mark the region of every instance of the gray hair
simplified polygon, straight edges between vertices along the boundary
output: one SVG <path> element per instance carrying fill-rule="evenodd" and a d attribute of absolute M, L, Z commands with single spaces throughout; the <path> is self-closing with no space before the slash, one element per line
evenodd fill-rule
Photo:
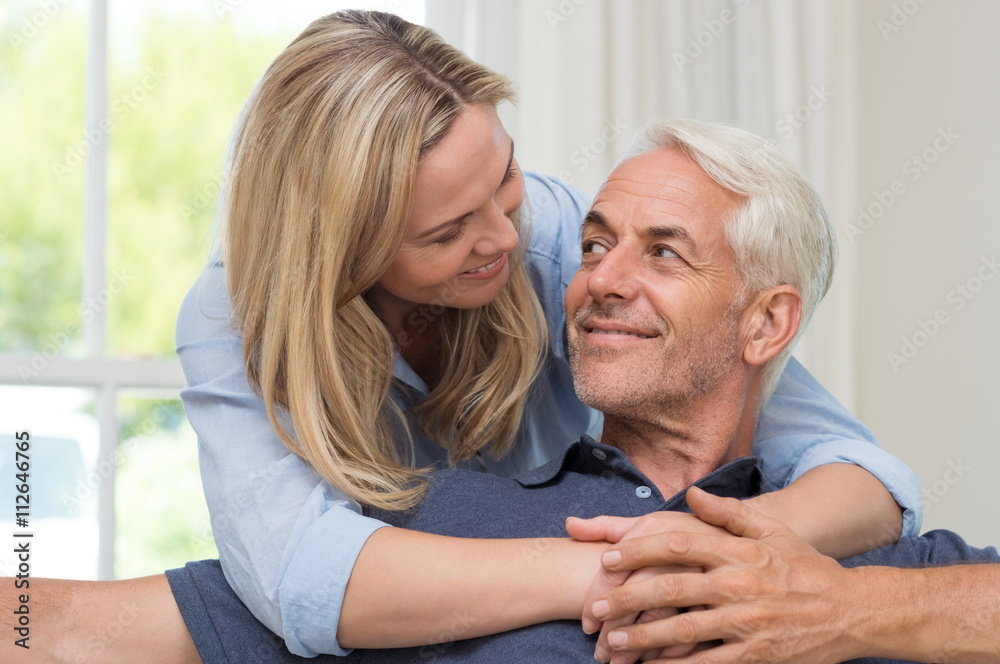
<path fill-rule="evenodd" d="M 732 125 L 684 120 L 661 120 L 649 124 L 638 132 L 626 156 L 662 147 L 677 149 L 699 166 L 720 186 L 743 197 L 744 201 L 731 219 L 725 220 L 726 238 L 735 255 L 736 267 L 743 281 L 743 288 L 736 298 L 751 298 L 770 288 L 786 284 L 796 287 L 801 295 L 802 311 L 801 324 L 790 344 L 769 362 L 763 373 L 761 407 L 774 391 L 781 373 L 816 307 L 829 288 L 838 253 L 835 230 L 818 195 L 795 165 L 764 139 Z"/>

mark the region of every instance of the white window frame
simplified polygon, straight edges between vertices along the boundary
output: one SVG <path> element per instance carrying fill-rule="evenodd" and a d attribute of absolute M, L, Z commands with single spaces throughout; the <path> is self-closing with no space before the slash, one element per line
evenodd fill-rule
<path fill-rule="evenodd" d="M 72 387 L 96 390 L 96 413 L 100 434 L 99 460 L 110 463 L 113 470 L 97 489 L 99 534 L 98 579 L 114 579 L 115 549 L 115 478 L 119 428 L 116 404 L 120 389 L 147 389 L 169 392 L 179 399 L 179 391 L 185 382 L 177 357 L 158 359 L 121 359 L 109 357 L 106 350 L 107 307 L 95 307 L 95 315 L 83 317 L 81 329 L 84 349 L 83 358 L 46 357 L 46 368 L 28 380 L 26 370 L 37 361 L 37 355 L 0 354 L 0 384 L 15 386 Z M 86 157 L 84 192 L 84 246 L 82 292 L 83 302 L 100 302 L 106 286 L 107 198 L 107 168 L 108 140 L 96 144 Z M 101 132 L 100 125 L 108 115 L 109 95 L 107 57 L 107 0 L 91 0 L 87 44 L 85 83 L 85 129 L 89 132 Z"/>

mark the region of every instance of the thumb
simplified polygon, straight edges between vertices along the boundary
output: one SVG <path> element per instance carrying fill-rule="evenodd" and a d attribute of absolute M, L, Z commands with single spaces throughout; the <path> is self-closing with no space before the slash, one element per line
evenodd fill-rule
<path fill-rule="evenodd" d="M 569 535 L 578 541 L 606 541 L 610 543 L 618 543 L 636 522 L 637 518 L 614 517 L 608 516 L 600 516 L 588 519 L 583 519 L 575 517 L 568 517 L 566 521 L 566 528 Z"/>
<path fill-rule="evenodd" d="M 781 527 L 780 523 L 769 518 L 740 501 L 733 498 L 724 498 L 713 495 L 695 487 L 690 487 L 686 494 L 687 503 L 695 515 L 707 523 L 722 527 L 735 535 L 759 540 L 775 534 Z"/>

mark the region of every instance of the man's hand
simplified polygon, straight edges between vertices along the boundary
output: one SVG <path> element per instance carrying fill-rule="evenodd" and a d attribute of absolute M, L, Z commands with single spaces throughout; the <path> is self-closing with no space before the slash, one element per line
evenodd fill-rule
<path fill-rule="evenodd" d="M 706 572 L 663 575 L 606 592 L 595 603 L 608 622 L 653 608 L 707 605 L 709 610 L 688 612 L 663 619 L 616 628 L 608 637 L 612 648 L 621 654 L 722 640 L 723 644 L 698 655 L 700 664 L 811 662 L 819 664 L 840 662 L 854 656 L 855 640 L 846 638 L 849 618 L 858 613 L 849 593 L 851 573 L 832 559 L 822 556 L 779 522 L 765 517 L 735 499 L 718 498 L 693 487 L 687 494 L 688 505 L 702 521 L 722 527 L 737 537 L 701 532 L 667 532 L 623 539 L 604 554 L 604 565 L 610 578 L 618 578 L 631 571 L 651 566 L 675 564 L 703 568 Z M 692 658 L 682 657 L 662 661 L 691 662 Z M 612 662 L 634 661 L 631 654 Z M 613 562 L 617 552 L 621 560 Z"/>

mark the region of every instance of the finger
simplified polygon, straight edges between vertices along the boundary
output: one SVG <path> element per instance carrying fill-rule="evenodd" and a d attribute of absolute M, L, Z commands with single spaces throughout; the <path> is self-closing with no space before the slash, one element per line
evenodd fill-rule
<path fill-rule="evenodd" d="M 605 621 L 601 629 L 601 632 L 595 650 L 594 658 L 599 661 L 609 661 L 616 650 L 608 643 L 608 635 L 613 629 L 634 623 L 639 614 L 634 613 L 611 621 Z"/>
<path fill-rule="evenodd" d="M 655 648 L 665 648 L 680 645 L 690 645 L 728 638 L 725 618 L 722 611 L 715 609 L 705 611 L 687 612 L 666 619 L 620 627 L 609 633 L 609 644 L 620 651 L 644 651 Z"/>
<path fill-rule="evenodd" d="M 610 572 L 602 568 L 598 572 L 587 593 L 584 603 L 584 609 L 581 622 L 585 633 L 591 634 L 601 629 L 604 618 L 603 605 L 596 604 L 599 598 L 625 583 L 631 573 L 627 571 L 617 572 Z"/>
<path fill-rule="evenodd" d="M 569 535 L 575 539 L 582 541 L 607 541 L 611 543 L 618 542 L 633 526 L 638 518 L 613 517 L 609 516 L 600 516 L 589 519 L 583 519 L 569 516 L 566 520 L 566 529 Z"/>
<path fill-rule="evenodd" d="M 745 645 L 738 643 L 727 644 L 717 643 L 696 644 L 690 655 L 665 659 L 666 655 L 659 654 L 659 658 L 643 660 L 645 664 L 762 664 L 761 659 L 746 659 L 745 654 Z M 695 657 L 696 653 L 702 653 Z M 706 650 L 710 652 L 704 654 Z"/>
<path fill-rule="evenodd" d="M 610 660 L 610 664 L 634 664 L 639 661 L 639 659 L 644 658 L 645 654 L 633 651 L 629 651 L 627 652 L 620 652 L 614 653 Z M 655 651 L 651 653 L 655 655 Z"/>
<path fill-rule="evenodd" d="M 696 643 L 692 644 L 683 644 L 662 648 L 658 654 L 654 650 L 645 652 L 643 659 L 647 661 L 657 658 L 670 657 L 674 658 L 686 656 L 702 648 L 703 644 Z M 696 606 L 687 608 L 687 612 L 707 610 L 707 606 Z M 659 612 L 651 611 L 642 614 L 644 618 L 647 614 L 653 615 Z M 658 616 L 658 619 L 664 619 L 671 616 L 668 615 Z"/>
<path fill-rule="evenodd" d="M 648 650 L 642 654 L 642 661 L 648 661 L 658 658 L 671 657 L 682 657 L 692 653 L 698 644 L 683 644 L 661 648 L 656 648 Z M 678 614 L 678 610 L 673 608 L 645 611 L 636 622 L 642 623 L 665 619 Z M 617 664 L 613 658 L 612 663 Z"/>
<path fill-rule="evenodd" d="M 785 530 L 785 526 L 778 521 L 765 516 L 742 502 L 732 498 L 722 498 L 708 493 L 696 487 L 690 487 L 686 495 L 687 503 L 694 513 L 704 521 L 724 528 L 737 536 L 758 539 L 774 535 L 781 531 Z"/>
<path fill-rule="evenodd" d="M 605 568 L 616 572 L 662 565 L 680 565 L 712 569 L 738 561 L 743 561 L 756 553 L 757 543 L 751 540 L 742 540 L 735 537 L 685 532 L 667 532 L 628 539 L 612 546 L 602 555 L 602 562 Z"/>
<path fill-rule="evenodd" d="M 632 614 L 670 608 L 680 608 L 703 604 L 715 605 L 723 603 L 731 598 L 721 590 L 715 578 L 700 572 L 661 574 L 645 580 L 627 584 L 610 591 L 601 598 L 598 602 L 606 602 L 607 612 L 602 619 L 606 622 L 617 620 Z"/>

